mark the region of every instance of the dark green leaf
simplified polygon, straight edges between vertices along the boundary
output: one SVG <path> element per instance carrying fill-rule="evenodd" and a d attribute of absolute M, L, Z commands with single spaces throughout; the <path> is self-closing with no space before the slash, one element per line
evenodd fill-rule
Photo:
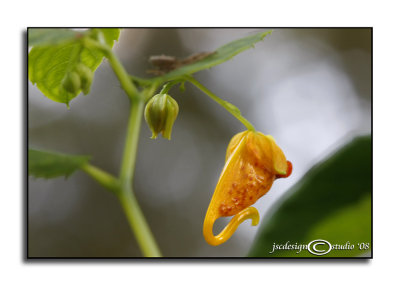
<path fill-rule="evenodd" d="M 80 36 L 83 32 L 80 32 L 68 29 L 50 28 L 29 28 L 28 31 L 28 46 L 51 45 L 58 44 L 63 42 L 72 40 L 75 38 Z"/>
<path fill-rule="evenodd" d="M 29 175 L 39 178 L 52 178 L 60 176 L 64 176 L 67 177 L 75 171 L 79 169 L 84 165 L 87 164 L 90 158 L 89 156 L 84 156 L 70 155 L 58 153 L 29 149 L 28 158 L 28 165 Z"/>
<path fill-rule="evenodd" d="M 202 70 L 207 69 L 220 64 L 232 58 L 236 55 L 254 46 L 254 44 L 264 39 L 264 37 L 271 33 L 271 31 L 265 31 L 234 41 L 229 43 L 219 48 L 213 53 L 209 56 L 199 61 L 193 63 L 185 65 L 162 76 L 151 79 L 155 81 L 163 82 L 175 79 L 185 75 L 189 75 Z"/>
<path fill-rule="evenodd" d="M 103 58 L 103 53 L 98 50 L 88 49 L 84 47 L 80 38 L 74 38 L 74 39 L 57 45 L 35 46 L 30 50 L 28 61 L 28 68 L 29 78 L 33 84 L 36 84 L 43 94 L 54 101 L 68 104 L 71 100 L 79 94 L 81 90 L 73 92 L 67 91 L 62 83 L 67 74 L 74 71 L 79 63 L 84 64 L 94 72 L 100 64 Z M 97 40 L 100 38 L 104 40 L 108 46 L 112 47 L 115 40 L 118 40 L 120 29 L 95 29 L 87 32 L 84 37 L 93 37 Z"/>
<path fill-rule="evenodd" d="M 334 154 L 329 158 L 311 169 L 287 194 L 277 205 L 277 209 L 266 215 L 248 256 L 263 257 L 343 257 L 364 255 L 371 250 L 371 207 L 372 177 L 371 138 L 369 136 L 357 138 Z M 332 245 L 343 245 L 348 242 L 354 246 L 354 250 L 338 250 L 334 249 L 325 255 L 315 256 L 305 249 L 297 254 L 295 250 L 277 250 L 271 253 L 274 244 L 284 245 L 288 242 L 292 245 L 296 244 L 307 245 L 315 239 L 322 239 L 327 241 Z M 360 249 L 361 243 L 369 243 L 368 249 Z M 328 245 L 320 245 L 316 248 L 327 249 Z"/>

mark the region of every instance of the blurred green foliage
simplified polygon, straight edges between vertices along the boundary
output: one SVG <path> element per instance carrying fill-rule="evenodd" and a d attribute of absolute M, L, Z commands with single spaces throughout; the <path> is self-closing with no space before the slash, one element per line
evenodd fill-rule
<path fill-rule="evenodd" d="M 249 253 L 250 257 L 345 257 L 362 255 L 371 250 L 371 205 L 372 183 L 372 155 L 371 136 L 357 138 L 342 148 L 330 157 L 312 168 L 287 194 L 281 201 L 276 204 L 277 208 L 266 216 Z M 278 249 L 272 252 L 274 243 L 280 245 L 291 244 L 308 245 L 312 240 L 322 239 L 327 241 L 332 245 L 344 245 L 348 242 L 355 247 L 351 250 L 339 250 L 333 249 L 325 255 L 316 256 L 304 249 L 297 254 L 297 250 Z M 328 249 L 328 245 L 318 245 L 317 249 L 324 250 Z M 362 243 L 368 243 L 368 249 L 366 249 Z"/>

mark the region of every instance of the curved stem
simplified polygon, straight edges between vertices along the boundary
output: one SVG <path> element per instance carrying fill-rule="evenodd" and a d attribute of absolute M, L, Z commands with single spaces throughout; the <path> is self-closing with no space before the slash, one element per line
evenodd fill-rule
<path fill-rule="evenodd" d="M 189 76 L 185 78 L 203 92 L 223 107 L 241 122 L 247 129 L 251 131 L 255 131 L 255 129 L 253 125 L 245 118 L 241 115 L 240 111 L 237 107 L 230 103 L 224 100 L 223 100 L 217 96 L 196 80 L 191 76 Z"/>
<path fill-rule="evenodd" d="M 185 80 L 179 79 L 178 80 L 174 80 L 169 82 L 164 85 L 160 92 L 160 94 L 164 94 L 168 93 L 169 90 L 175 85 Z"/>
<path fill-rule="evenodd" d="M 118 197 L 133 232 L 145 257 L 157 257 L 161 256 L 159 249 L 143 214 L 137 201 L 134 195 L 132 185 L 136 159 L 138 142 L 142 116 L 143 116 L 144 104 L 150 93 L 154 92 L 157 85 L 153 84 L 141 93 L 139 93 L 131 77 L 126 71 L 114 52 L 106 45 L 90 39 L 83 39 L 86 46 L 94 47 L 102 51 L 109 61 L 123 88 L 130 100 L 131 106 L 125 145 L 121 165 L 120 174 L 116 184 L 115 183 L 112 176 L 90 165 L 84 166 L 83 170 L 94 178 L 107 188 L 112 189 Z"/>
<path fill-rule="evenodd" d="M 118 78 L 120 82 L 122 87 L 130 99 L 132 100 L 139 97 L 138 91 L 134 83 L 132 82 L 131 77 L 126 71 L 122 64 L 111 48 L 105 44 L 100 43 L 92 39 L 86 37 L 82 40 L 84 45 L 89 48 L 95 48 L 101 50 L 109 61 L 111 66 Z"/>
<path fill-rule="evenodd" d="M 127 94 L 130 98 L 132 100 L 133 100 L 139 96 L 138 91 L 136 87 L 131 80 L 131 79 L 128 73 L 126 72 L 121 63 L 112 50 L 105 56 L 109 59 L 110 64 L 118 78 L 120 82 L 122 87 Z"/>
<path fill-rule="evenodd" d="M 134 234 L 145 257 L 160 257 L 161 254 L 147 222 L 134 195 L 132 186 L 136 159 L 139 136 L 145 101 L 148 95 L 144 92 L 139 94 L 131 79 L 114 53 L 110 51 L 107 56 L 113 69 L 121 83 L 122 87 L 130 98 L 131 102 L 131 106 L 125 145 L 121 165 L 119 180 L 121 184 L 121 188 L 117 193 L 118 197 Z M 144 91 L 154 92 L 155 84 Z"/>
<path fill-rule="evenodd" d="M 132 185 L 136 159 L 141 120 L 143 116 L 144 102 L 143 100 L 133 100 L 131 103 L 131 108 L 123 157 L 120 173 L 121 190 L 117 194 L 133 232 L 143 253 L 147 257 L 160 257 L 161 254 L 155 240 L 138 203 L 134 195 Z"/>
<path fill-rule="evenodd" d="M 147 257 L 160 257 L 162 256 L 148 224 L 142 212 L 139 204 L 134 194 L 132 184 L 136 158 L 138 141 L 144 104 L 142 100 L 131 101 L 131 111 L 128 126 L 125 146 L 119 179 L 95 166 L 87 164 L 80 168 L 107 189 L 111 190 L 118 198 L 124 211 L 133 232 L 136 238 L 143 255 Z M 148 91 L 154 91 L 153 88 Z"/>

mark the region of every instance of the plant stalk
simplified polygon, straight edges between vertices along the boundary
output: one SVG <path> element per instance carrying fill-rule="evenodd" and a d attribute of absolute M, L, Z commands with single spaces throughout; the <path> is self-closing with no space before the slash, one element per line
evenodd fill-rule
<path fill-rule="evenodd" d="M 87 164 L 83 166 L 82 165 L 81 169 L 94 179 L 101 185 L 107 189 L 115 193 L 119 191 L 120 187 L 120 183 L 119 180 L 112 175 L 104 171 L 97 167 L 90 164 Z"/>
<path fill-rule="evenodd" d="M 136 238 L 142 252 L 145 257 L 163 257 L 159 249 L 145 218 L 145 217 L 135 196 L 132 188 L 123 188 L 118 197 L 122 206 L 129 223 L 134 234 Z"/>
<path fill-rule="evenodd" d="M 125 145 L 122 161 L 119 179 L 121 183 L 121 189 L 118 193 L 118 197 L 134 234 L 142 251 L 144 256 L 149 257 L 160 257 L 161 253 L 137 201 L 136 197 L 134 195 L 132 186 L 138 145 L 141 122 L 143 116 L 144 102 L 143 100 L 132 100 Z"/>
<path fill-rule="evenodd" d="M 124 152 L 121 166 L 120 177 L 117 178 L 95 166 L 87 164 L 80 168 L 104 187 L 117 195 L 135 237 L 144 256 L 147 257 L 162 257 L 161 253 L 153 236 L 149 226 L 146 221 L 145 217 L 141 210 L 140 206 L 134 194 L 132 184 L 136 158 L 138 141 L 144 104 L 143 100 L 135 100 L 131 102 L 131 107 Z"/>
<path fill-rule="evenodd" d="M 144 104 L 143 100 L 132 100 L 131 103 L 130 115 L 128 123 L 125 145 L 124 153 L 123 154 L 120 172 L 120 179 L 123 187 L 127 187 L 132 185 L 137 152 L 138 144 L 141 122 L 143 116 Z"/>
<path fill-rule="evenodd" d="M 255 131 L 255 129 L 253 125 L 245 118 L 241 115 L 240 111 L 237 107 L 230 103 L 226 101 L 221 99 L 192 77 L 190 76 L 186 77 L 186 79 L 203 92 L 219 104 L 229 112 L 243 124 L 247 129 L 251 131 Z"/>
<path fill-rule="evenodd" d="M 138 145 L 141 122 L 143 114 L 146 93 L 139 94 L 137 89 L 130 77 L 112 50 L 109 50 L 106 55 L 124 90 L 130 99 L 130 113 L 125 144 L 121 165 L 119 178 L 120 184 L 120 188 L 117 193 L 119 199 L 132 230 L 135 236 L 144 256 L 149 257 L 160 257 L 161 253 L 137 201 L 133 191 L 133 179 Z M 148 89 L 151 91 L 155 86 L 152 86 Z"/>

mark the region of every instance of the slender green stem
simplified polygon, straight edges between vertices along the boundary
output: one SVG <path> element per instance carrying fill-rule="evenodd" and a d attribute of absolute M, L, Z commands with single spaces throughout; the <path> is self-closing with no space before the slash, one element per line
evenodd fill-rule
<path fill-rule="evenodd" d="M 144 102 L 141 100 L 131 101 L 130 117 L 129 118 L 125 145 L 120 172 L 120 179 L 124 186 L 131 185 L 133 179 L 136 157 L 140 130 L 141 122 L 143 116 Z"/>
<path fill-rule="evenodd" d="M 161 257 L 162 255 L 159 249 L 152 233 L 148 225 L 135 196 L 132 188 L 124 188 L 122 192 L 118 196 L 121 204 L 124 210 L 126 216 L 134 234 L 140 247 L 142 252 L 145 257 Z"/>
<path fill-rule="evenodd" d="M 118 197 L 130 225 L 144 256 L 149 257 L 160 257 L 161 253 L 159 249 L 133 192 L 133 180 L 141 122 L 143 115 L 144 105 L 150 93 L 153 93 L 158 84 L 150 84 L 151 86 L 139 93 L 131 77 L 126 71 L 121 63 L 115 54 L 108 46 L 86 38 L 84 44 L 89 47 L 94 47 L 101 50 L 108 59 L 124 90 L 130 99 L 131 106 L 125 145 L 121 165 L 119 179 L 115 179 L 110 175 L 99 169 L 88 164 L 82 169 L 108 189 L 112 189 Z"/>
<path fill-rule="evenodd" d="M 189 76 L 185 78 L 202 91 L 212 99 L 218 103 L 240 121 L 248 130 L 255 131 L 255 129 L 253 125 L 245 118 L 241 115 L 240 111 L 237 107 L 230 103 L 226 101 L 221 99 L 192 77 L 190 76 Z"/>
<path fill-rule="evenodd" d="M 125 145 L 122 161 L 120 173 L 121 190 L 118 193 L 118 197 L 120 201 L 134 234 L 143 253 L 147 257 L 159 257 L 161 254 L 155 240 L 143 214 L 137 201 L 134 195 L 132 185 L 136 159 L 141 120 L 143 116 L 144 102 L 143 100 L 135 100 L 131 102 L 130 118 L 129 119 Z"/>
<path fill-rule="evenodd" d="M 147 257 L 162 257 L 161 253 L 143 214 L 134 194 L 132 185 L 136 158 L 139 135 L 144 104 L 143 100 L 135 100 L 131 102 L 131 111 L 128 126 L 125 147 L 121 166 L 120 177 L 118 179 L 106 172 L 92 165 L 88 164 L 82 166 L 82 170 L 92 177 L 103 186 L 116 194 L 119 200 L 138 243 L 143 255 Z"/>
<path fill-rule="evenodd" d="M 160 94 L 164 94 L 169 92 L 169 91 L 172 87 L 180 82 L 185 81 L 182 79 L 176 79 L 178 80 L 174 80 L 169 82 L 164 85 L 160 92 Z"/>
<path fill-rule="evenodd" d="M 120 62 L 111 50 L 106 56 L 107 56 L 113 69 L 121 83 L 121 86 L 130 98 L 131 102 L 131 107 L 126 138 L 125 146 L 122 159 L 119 179 L 121 184 L 121 189 L 118 193 L 118 197 L 134 234 L 145 257 L 159 257 L 161 254 L 155 240 L 137 201 L 134 195 L 132 186 L 136 159 L 137 151 L 141 122 L 143 115 L 145 96 L 141 96 Z M 153 85 L 150 89 L 154 87 Z"/>
<path fill-rule="evenodd" d="M 125 69 L 111 48 L 105 44 L 100 43 L 87 37 L 83 39 L 83 43 L 86 47 L 91 48 L 95 48 L 100 50 L 104 53 L 105 57 L 109 60 L 110 64 L 118 78 L 120 82 L 122 87 L 129 97 L 132 100 L 138 97 L 139 95 L 138 91 L 131 79 L 131 76 L 127 73 Z"/>
<path fill-rule="evenodd" d="M 137 83 L 142 86 L 148 86 L 153 84 L 155 82 L 151 79 L 146 79 L 131 75 L 129 75 L 130 79 L 135 83 Z"/>
<path fill-rule="evenodd" d="M 89 164 L 84 165 L 80 168 L 89 175 L 105 188 L 108 189 L 113 192 L 118 192 L 120 189 L 120 184 L 119 180 L 112 175 L 104 171 L 99 168 Z"/>
<path fill-rule="evenodd" d="M 136 87 L 131 80 L 129 75 L 125 70 L 121 63 L 114 53 L 111 51 L 107 56 L 112 67 L 120 82 L 122 87 L 127 94 L 130 98 L 132 100 L 133 100 L 139 96 L 138 91 Z"/>

